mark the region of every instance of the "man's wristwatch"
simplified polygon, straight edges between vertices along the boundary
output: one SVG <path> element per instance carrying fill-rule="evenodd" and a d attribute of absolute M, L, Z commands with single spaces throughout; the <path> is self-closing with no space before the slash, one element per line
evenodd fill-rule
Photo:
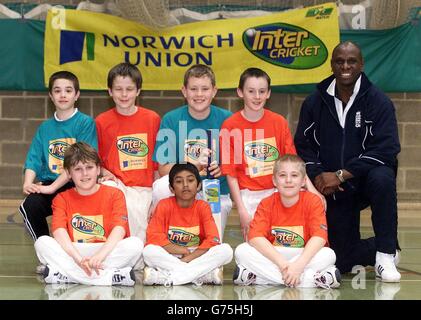
<path fill-rule="evenodd" d="M 343 170 L 339 169 L 341 170 L 337 170 L 335 173 L 338 178 L 339 179 L 341 183 L 345 182 L 345 180 L 343 176 Z"/>

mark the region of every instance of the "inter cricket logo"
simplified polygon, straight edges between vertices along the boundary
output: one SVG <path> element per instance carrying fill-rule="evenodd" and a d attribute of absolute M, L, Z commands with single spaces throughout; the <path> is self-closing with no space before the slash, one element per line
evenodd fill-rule
<path fill-rule="evenodd" d="M 242 40 L 245 46 L 253 55 L 265 61 L 275 65 L 291 69 L 299 69 L 299 70 L 316 68 L 324 63 L 328 57 L 328 51 L 325 45 L 318 37 L 307 30 L 294 25 L 283 23 L 271 23 L 273 24 L 262 25 L 249 28 L 243 32 Z"/>
<path fill-rule="evenodd" d="M 105 231 L 103 227 L 101 225 L 94 221 L 80 215 L 76 215 L 72 218 L 71 222 L 72 228 L 82 233 L 92 235 L 100 236 L 104 236 L 105 235 Z"/>
<path fill-rule="evenodd" d="M 131 156 L 142 157 L 146 156 L 148 153 L 149 149 L 145 142 L 141 139 L 134 137 L 125 137 L 117 140 L 117 147 L 119 151 L 123 152 L 123 153 Z"/>
<path fill-rule="evenodd" d="M 271 162 L 276 160 L 279 156 L 279 152 L 277 148 L 271 145 L 266 143 L 252 142 L 253 143 L 246 144 L 244 150 L 246 156 L 254 160 L 267 162 Z"/>
<path fill-rule="evenodd" d="M 305 242 L 303 238 L 298 234 L 290 230 L 281 228 L 276 228 L 276 227 L 271 230 L 271 234 L 275 237 L 274 245 L 288 247 L 292 247 L 299 248 L 304 247 Z"/>
<path fill-rule="evenodd" d="M 48 149 L 48 153 L 53 157 L 60 160 L 64 160 L 64 154 L 67 149 L 70 145 L 68 143 L 61 141 L 55 141 L 49 145 Z"/>
<path fill-rule="evenodd" d="M 185 247 L 195 246 L 199 245 L 200 241 L 199 237 L 197 235 L 182 229 L 179 229 L 173 228 L 168 230 L 168 238 L 170 242 L 181 246 L 187 246 Z"/>
<path fill-rule="evenodd" d="M 198 160 L 201 154 L 206 147 L 207 149 L 207 146 L 203 143 L 195 141 L 189 141 L 185 143 L 184 148 L 184 152 L 187 157 L 192 158 L 190 159 Z"/>

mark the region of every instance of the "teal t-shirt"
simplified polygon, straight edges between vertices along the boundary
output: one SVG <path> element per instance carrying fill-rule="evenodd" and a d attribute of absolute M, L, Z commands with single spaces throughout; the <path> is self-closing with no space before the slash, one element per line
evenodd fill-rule
<path fill-rule="evenodd" d="M 76 142 L 82 141 L 87 143 L 98 150 L 97 141 L 96 126 L 93 118 L 79 111 L 77 111 L 71 118 L 64 121 L 58 121 L 53 117 L 43 122 L 39 127 L 33 139 L 26 158 L 24 169 L 30 169 L 34 171 L 39 181 L 53 181 L 59 176 L 63 169 L 64 153 L 68 146 Z"/>
<path fill-rule="evenodd" d="M 212 145 L 215 152 L 215 159 L 219 161 L 219 131 L 224 120 L 232 115 L 232 112 L 213 105 L 210 106 L 211 110 L 209 115 L 206 119 L 198 120 L 192 117 L 188 111 L 188 106 L 184 105 L 165 114 L 162 119 L 157 137 L 153 156 L 153 160 L 161 164 L 171 163 L 190 162 L 194 163 L 197 161 L 201 148 L 206 147 L 208 138 L 206 130 L 211 130 Z M 225 176 L 219 178 L 220 182 L 221 194 L 228 194 L 229 191 Z M 206 172 L 201 172 L 202 179 L 206 179 Z"/>

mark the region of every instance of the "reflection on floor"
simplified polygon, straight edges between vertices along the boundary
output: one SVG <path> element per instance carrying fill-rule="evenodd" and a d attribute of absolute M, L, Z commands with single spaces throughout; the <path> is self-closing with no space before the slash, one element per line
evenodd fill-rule
<path fill-rule="evenodd" d="M 98 287 L 74 284 L 60 285 L 47 285 L 34 273 L 37 262 L 32 240 L 26 232 L 15 207 L 1 206 L 0 214 L 0 300 L 145 300 L 279 300 L 377 300 L 410 299 L 421 300 L 421 234 L 419 226 L 400 226 L 399 233 L 399 241 L 403 250 L 399 268 L 402 273 L 402 282 L 397 284 L 389 284 L 376 281 L 373 268 L 357 269 L 352 273 L 344 275 L 341 287 L 335 290 L 313 289 L 299 289 L 271 286 L 233 286 L 232 281 L 232 275 L 234 268 L 234 261 L 224 267 L 224 286 L 190 285 L 170 287 L 141 285 L 142 273 L 136 273 L 137 283 L 135 287 Z M 240 230 L 235 226 L 228 226 L 225 234 L 224 241 L 229 243 L 235 248 L 241 241 Z M 369 236 L 369 228 L 362 229 L 362 236 Z"/>

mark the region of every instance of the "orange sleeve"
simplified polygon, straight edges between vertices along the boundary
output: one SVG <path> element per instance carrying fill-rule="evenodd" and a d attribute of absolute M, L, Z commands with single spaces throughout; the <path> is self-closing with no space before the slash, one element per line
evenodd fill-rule
<path fill-rule="evenodd" d="M 165 198 L 164 200 L 159 201 L 157 206 L 148 225 L 146 233 L 146 244 L 152 244 L 156 245 L 163 246 L 170 244 L 170 242 L 168 239 L 168 230 L 167 215 L 169 215 L 171 209 L 165 204 L 169 202 L 164 202 Z"/>
<path fill-rule="evenodd" d="M 265 200 L 265 199 L 260 202 L 255 213 L 254 217 L 249 226 L 248 239 L 249 240 L 256 237 L 264 237 L 269 239 L 271 227 L 271 222 L 270 220 L 271 212 L 274 212 L 276 209 L 272 207 L 272 201 L 269 200 L 272 198 Z"/>
<path fill-rule="evenodd" d="M 104 154 L 104 140 L 102 135 L 101 122 L 97 117 L 95 120 L 97 134 L 98 148 L 98 153 L 101 160 L 102 162 L 103 160 L 105 155 Z"/>
<path fill-rule="evenodd" d="M 309 199 L 308 204 L 307 218 L 308 220 L 310 233 L 310 237 L 314 236 L 318 236 L 328 241 L 326 215 L 323 204 L 321 200 L 318 196 L 311 193 L 307 191 Z"/>
<path fill-rule="evenodd" d="M 292 154 L 296 155 L 296 151 L 292 135 L 286 119 L 282 119 L 284 120 L 283 123 L 283 155 L 288 154 Z"/>
<path fill-rule="evenodd" d="M 203 201 L 200 201 L 200 205 L 196 208 L 199 210 L 201 222 L 201 226 L 203 227 L 203 234 L 204 238 L 198 248 L 203 249 L 207 249 L 220 244 L 220 240 L 218 230 L 210 208 L 209 204 Z"/>
<path fill-rule="evenodd" d="M 130 236 L 130 234 L 128 222 L 128 216 L 125 198 L 123 192 L 120 190 L 116 188 L 115 187 L 113 191 L 112 204 L 111 214 L 112 218 L 112 225 L 111 229 L 115 227 L 116 226 L 121 226 L 125 229 L 126 235 L 125 233 L 125 238 Z"/>
<path fill-rule="evenodd" d="M 156 139 L 160 126 L 161 119 L 158 114 L 154 119 L 153 136 L 154 145 L 154 149 L 155 149 L 156 145 Z M 153 165 L 153 170 L 157 172 L 159 163 L 152 160 L 151 160 Z M 153 149 L 151 153 L 152 154 L 154 154 L 154 150 Z"/>
<path fill-rule="evenodd" d="M 67 204 L 66 206 L 66 201 L 60 193 L 53 199 L 52 206 L 53 215 L 52 218 L 52 232 L 59 228 L 64 228 L 68 230 L 67 224 L 68 218 L 67 220 L 66 210 Z"/>

